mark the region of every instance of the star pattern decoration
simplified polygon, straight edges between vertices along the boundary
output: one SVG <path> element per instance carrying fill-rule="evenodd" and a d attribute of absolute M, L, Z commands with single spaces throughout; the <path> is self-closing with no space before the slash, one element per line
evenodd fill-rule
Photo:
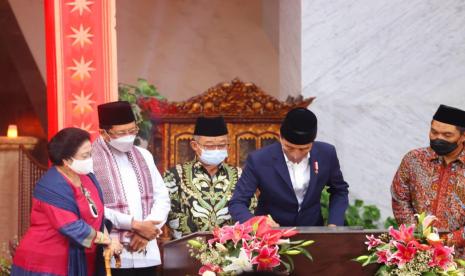
<path fill-rule="evenodd" d="M 90 27 L 84 29 L 83 25 L 81 24 L 78 29 L 71 27 L 71 29 L 74 34 L 69 35 L 67 36 L 74 39 L 72 46 L 75 46 L 76 44 L 80 44 L 81 47 L 84 47 L 85 44 L 92 44 L 92 41 L 89 39 L 94 36 L 90 32 Z"/>
<path fill-rule="evenodd" d="M 87 124 L 83 121 L 81 121 L 80 125 L 73 125 L 73 127 L 79 128 L 84 130 L 90 133 L 91 134 L 93 134 L 97 132 L 91 129 L 94 127 L 92 127 L 92 123 Z"/>
<path fill-rule="evenodd" d="M 93 61 L 92 60 L 86 61 L 84 59 L 82 55 L 80 61 L 73 59 L 74 66 L 72 66 L 68 67 L 68 69 L 76 71 L 72 74 L 72 78 L 82 80 L 84 80 L 86 77 L 89 78 L 91 77 L 90 74 L 91 71 L 95 71 L 95 68 L 91 67 L 91 65 Z"/>
<path fill-rule="evenodd" d="M 71 13 L 77 11 L 79 11 L 79 15 L 82 16 L 82 13 L 85 11 L 91 12 L 89 6 L 95 2 L 84 0 L 75 0 L 72 2 L 68 2 L 67 5 L 72 6 L 73 6 Z"/>
<path fill-rule="evenodd" d="M 87 94 L 87 95 L 81 90 L 80 94 L 75 94 L 73 93 L 72 95 L 75 99 L 70 102 L 75 105 L 73 109 L 74 112 L 78 112 L 82 114 L 93 111 L 92 105 L 96 103 L 95 101 L 91 99 L 91 98 L 93 94 L 91 93 Z"/>

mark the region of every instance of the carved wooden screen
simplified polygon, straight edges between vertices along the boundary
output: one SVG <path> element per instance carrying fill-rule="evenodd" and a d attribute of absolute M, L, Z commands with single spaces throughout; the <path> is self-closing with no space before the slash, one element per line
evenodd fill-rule
<path fill-rule="evenodd" d="M 192 159 L 194 154 L 190 146 L 196 118 L 200 116 L 223 116 L 228 126 L 230 143 L 228 163 L 242 167 L 249 152 L 277 141 L 281 122 L 287 112 L 291 109 L 297 107 L 307 107 L 314 98 L 302 99 L 302 97 L 295 98 L 289 97 L 284 103 L 268 95 L 253 83 L 245 83 L 237 79 L 230 82 L 221 83 L 209 89 L 204 93 L 183 102 L 164 103 L 162 114 L 151 114 L 157 119 L 151 149 L 154 154 L 159 169 L 163 170 Z"/>
<path fill-rule="evenodd" d="M 35 184 L 46 171 L 47 167 L 39 163 L 35 158 L 31 156 L 27 149 L 20 145 L 19 156 L 19 172 L 18 209 L 18 238 L 20 239 L 25 233 L 29 226 L 30 222 L 30 215 L 33 189 Z"/>

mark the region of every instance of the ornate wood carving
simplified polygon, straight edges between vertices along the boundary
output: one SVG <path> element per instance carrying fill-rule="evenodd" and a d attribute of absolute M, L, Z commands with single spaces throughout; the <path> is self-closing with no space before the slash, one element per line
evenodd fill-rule
<path fill-rule="evenodd" d="M 182 102 L 165 103 L 161 110 L 160 115 L 153 114 L 163 122 L 182 120 L 196 118 L 202 115 L 207 116 L 216 116 L 220 115 L 224 117 L 229 121 L 272 120 L 276 119 L 281 120 L 287 112 L 289 110 L 296 107 L 307 107 L 314 99 L 314 97 L 303 99 L 302 96 L 296 97 L 290 97 L 283 102 L 267 94 L 260 88 L 253 83 L 249 82 L 245 83 L 236 78 L 230 82 L 224 82 L 210 88 L 206 92 Z"/>
<path fill-rule="evenodd" d="M 153 99 L 144 102 L 147 108 L 152 111 L 152 117 L 156 119 L 152 151 L 155 156 L 159 169 L 164 170 L 192 158 L 193 154 L 189 145 L 192 135 L 196 118 L 200 116 L 223 116 L 228 126 L 230 142 L 229 155 L 227 162 L 237 166 L 243 166 L 246 157 L 249 152 L 278 140 L 280 123 L 289 110 L 296 107 L 306 107 L 312 103 L 314 97 L 304 99 L 300 96 L 296 98 L 290 97 L 285 101 L 281 101 L 267 94 L 260 88 L 252 83 L 245 83 L 238 79 L 234 79 L 230 82 L 219 83 L 201 94 L 182 102 L 170 102 Z"/>

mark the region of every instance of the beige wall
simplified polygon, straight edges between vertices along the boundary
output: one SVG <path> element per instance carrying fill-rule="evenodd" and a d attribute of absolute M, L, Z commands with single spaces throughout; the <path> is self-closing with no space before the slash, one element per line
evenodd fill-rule
<path fill-rule="evenodd" d="M 134 83 L 138 77 L 146 78 L 157 86 L 160 92 L 171 100 L 183 100 L 200 93 L 217 83 L 238 77 L 245 81 L 253 81 L 271 95 L 278 95 L 279 83 L 278 55 L 262 26 L 262 2 L 258 0 L 200 0 L 196 1 L 164 0 L 139 0 L 133 1 L 117 0 L 118 71 L 120 82 Z"/>
<path fill-rule="evenodd" d="M 262 26 L 264 31 L 269 38 L 276 52 L 280 51 L 279 50 L 279 26 L 280 0 L 262 0 Z"/>
<path fill-rule="evenodd" d="M 279 66 L 278 53 L 276 48 L 279 38 L 278 31 L 277 0 L 116 0 L 117 18 L 118 73 L 120 82 L 133 83 L 140 77 L 147 79 L 158 87 L 160 92 L 171 100 L 183 100 L 200 93 L 217 83 L 238 77 L 245 81 L 254 82 L 271 95 L 279 96 Z M 12 8 L 42 75 L 45 79 L 46 70 L 45 61 L 45 41 L 43 0 L 9 0 Z"/>
<path fill-rule="evenodd" d="M 39 69 L 42 76 L 45 80 L 46 72 L 45 45 L 45 32 L 44 9 L 44 0 L 9 0 L 10 5 L 15 15 L 22 32 Z"/>

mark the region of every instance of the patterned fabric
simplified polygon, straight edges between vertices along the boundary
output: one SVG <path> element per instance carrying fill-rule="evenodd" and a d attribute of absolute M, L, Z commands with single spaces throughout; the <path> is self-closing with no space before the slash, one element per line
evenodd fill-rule
<path fill-rule="evenodd" d="M 100 136 L 93 145 L 92 156 L 94 160 L 94 171 L 97 178 L 102 187 L 105 205 L 107 207 L 125 214 L 129 214 L 129 208 L 121 180 L 120 171 L 110 148 L 104 140 Z M 149 214 L 154 201 L 153 196 L 153 185 L 152 180 L 148 166 L 145 160 L 139 151 L 134 146 L 130 151 L 126 153 L 127 157 L 133 168 L 137 178 L 138 186 L 141 196 L 143 215 L 144 219 Z M 121 236 L 125 233 L 114 228 L 112 232 L 119 231 Z"/>
<path fill-rule="evenodd" d="M 103 219 L 104 207 L 100 187 L 92 174 L 85 176 L 80 176 L 82 187 L 89 191 L 90 197 L 94 202 L 97 209 L 97 219 L 92 213 L 87 199 L 80 188 L 76 187 L 53 166 L 39 181 L 34 189 L 34 196 L 32 200 L 31 219 L 31 225 L 16 249 L 13 261 L 15 267 L 13 275 L 93 275 L 96 270 L 96 263 L 99 249 L 96 244 L 92 243 L 96 230 L 103 231 Z"/>
<path fill-rule="evenodd" d="M 185 235 L 199 231 L 209 231 L 213 230 L 215 226 L 221 226 L 227 224 L 233 224 L 227 205 L 231 197 L 238 179 L 242 171 L 240 168 L 233 167 L 224 163 L 220 165 L 216 174 L 211 176 L 199 161 L 195 160 L 177 165 L 164 173 L 164 181 L 169 190 L 171 202 L 171 210 L 168 217 L 169 225 L 173 232 L 174 239 Z M 255 208 L 256 204 L 256 199 L 251 204 L 251 208 Z"/>
<path fill-rule="evenodd" d="M 420 148 L 409 152 L 405 155 L 395 176 L 391 188 L 393 213 L 398 223 L 404 223 L 409 224 L 415 222 L 414 214 L 425 212 L 428 214 L 435 215 L 438 219 L 435 226 L 445 231 L 450 232 L 447 236 L 448 243 L 461 247 L 465 246 L 465 237 L 464 233 L 465 219 L 465 150 L 460 154 L 456 160 L 446 165 L 442 157 L 438 156 L 431 148 Z"/>

